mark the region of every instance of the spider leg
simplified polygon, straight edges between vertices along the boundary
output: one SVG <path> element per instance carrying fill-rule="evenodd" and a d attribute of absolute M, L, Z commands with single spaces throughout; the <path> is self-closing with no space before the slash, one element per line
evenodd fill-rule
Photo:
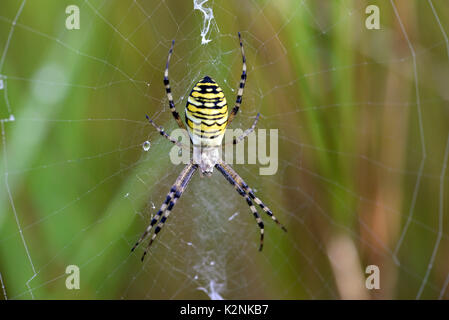
<path fill-rule="evenodd" d="M 143 261 L 146 254 L 152 244 L 157 236 L 158 233 L 160 232 L 178 199 L 179 199 L 190 181 L 190 180 L 198 167 L 198 165 L 194 164 L 189 164 L 190 167 L 185 176 L 180 182 L 180 184 L 177 188 L 177 190 L 174 194 L 173 198 L 169 203 L 162 217 L 156 227 L 147 247 L 144 252 L 141 259 Z"/>
<path fill-rule="evenodd" d="M 150 232 L 154 225 L 159 221 L 154 233 L 147 248 L 146 248 L 142 257 L 142 262 L 149 247 L 155 239 L 156 235 L 160 230 L 165 222 L 176 202 L 181 196 L 187 185 L 198 167 L 196 164 L 190 163 L 183 170 L 172 187 L 167 195 L 166 199 L 142 235 L 133 247 L 131 251 L 134 251 L 137 246 L 145 239 Z"/>
<path fill-rule="evenodd" d="M 169 102 L 170 110 L 171 111 L 173 116 L 178 124 L 179 128 L 186 129 L 183 122 L 182 122 L 178 112 L 176 110 L 171 91 L 171 87 L 170 86 L 168 73 L 169 67 L 170 58 L 171 58 L 175 41 L 173 39 L 169 52 L 166 65 L 164 76 L 164 83 L 167 97 Z"/>
<path fill-rule="evenodd" d="M 242 68 L 242 72 L 238 91 L 235 105 L 230 114 L 228 118 L 228 125 L 232 122 L 238 111 L 242 103 L 243 91 L 246 82 L 247 74 L 246 57 L 244 51 L 243 45 L 240 32 L 238 34 L 239 38 L 239 42 L 241 50 L 242 56 L 242 61 L 243 63 Z"/>
<path fill-rule="evenodd" d="M 264 224 L 254 205 L 252 201 L 248 195 L 240 186 L 235 180 L 220 164 L 216 164 L 215 166 L 223 175 L 228 181 L 232 185 L 233 185 L 238 193 L 243 197 L 244 197 L 260 229 L 260 242 L 259 251 L 262 251 L 263 246 L 264 234 Z"/>
<path fill-rule="evenodd" d="M 256 204 L 260 206 L 260 207 L 267 215 L 271 217 L 274 222 L 284 231 L 287 232 L 287 230 L 278 220 L 269 208 L 269 207 L 264 204 L 258 197 L 256 197 L 253 191 L 245 182 L 235 171 L 231 166 L 223 162 L 219 163 L 225 171 L 229 174 L 245 193 L 249 195 L 251 199 L 253 199 Z"/>
<path fill-rule="evenodd" d="M 185 145 L 184 145 L 166 133 L 163 128 L 154 123 L 154 122 L 147 114 L 146 117 L 147 119 L 155 129 L 163 136 L 171 142 L 180 148 L 189 149 L 189 147 Z"/>
<path fill-rule="evenodd" d="M 256 116 L 254 121 L 252 125 L 249 129 L 245 130 L 245 131 L 242 135 L 238 137 L 234 137 L 233 142 L 233 144 L 237 144 L 240 142 L 250 134 L 253 132 L 257 124 L 260 114 L 259 112 Z"/>

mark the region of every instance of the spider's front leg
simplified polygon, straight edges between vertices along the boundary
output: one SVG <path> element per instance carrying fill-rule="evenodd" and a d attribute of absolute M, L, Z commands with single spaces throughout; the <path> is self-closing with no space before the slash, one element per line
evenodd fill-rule
<path fill-rule="evenodd" d="M 169 53 L 167 59 L 166 66 L 164 74 L 164 84 L 168 101 L 169 101 L 169 104 L 170 110 L 177 123 L 180 128 L 185 129 L 186 129 L 184 123 L 182 122 L 178 112 L 176 110 L 171 90 L 169 79 L 169 65 L 170 61 L 173 51 L 175 41 L 173 39 Z"/>
<path fill-rule="evenodd" d="M 238 91 L 236 100 L 235 105 L 231 112 L 229 116 L 227 125 L 229 126 L 238 112 L 242 102 L 243 95 L 243 91 L 246 83 L 247 75 L 246 57 L 244 51 L 243 45 L 240 32 L 238 34 L 240 47 L 242 56 L 242 72 Z"/>

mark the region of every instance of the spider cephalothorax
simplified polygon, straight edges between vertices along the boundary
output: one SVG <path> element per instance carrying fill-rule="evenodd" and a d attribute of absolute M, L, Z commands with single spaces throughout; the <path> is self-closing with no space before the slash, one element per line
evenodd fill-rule
<path fill-rule="evenodd" d="M 177 201 L 181 196 L 198 167 L 202 175 L 210 176 L 215 168 L 234 186 L 236 190 L 246 201 L 260 229 L 260 243 L 259 250 L 262 250 L 264 235 L 264 225 L 254 205 L 253 201 L 285 231 L 285 227 L 281 225 L 268 207 L 255 195 L 253 191 L 235 171 L 232 167 L 221 160 L 219 149 L 221 147 L 224 134 L 227 127 L 233 120 L 241 105 L 246 78 L 246 60 L 240 34 L 238 33 L 243 64 L 242 71 L 236 102 L 229 116 L 226 99 L 222 90 L 214 80 L 207 76 L 200 80 L 193 88 L 187 100 L 185 111 L 185 126 L 175 108 L 168 77 L 169 62 L 173 51 L 174 40 L 169 51 L 164 77 L 164 83 L 171 112 L 180 128 L 187 130 L 193 146 L 193 156 L 189 164 L 183 169 L 159 210 L 153 218 L 143 234 L 133 247 L 132 251 L 145 239 L 155 224 L 156 227 L 148 245 L 143 254 L 142 261 L 154 240 L 166 221 Z M 162 135 L 173 143 L 181 147 L 187 147 L 182 145 L 175 139 L 169 136 L 162 128 L 158 126 L 147 116 L 148 120 L 158 131 Z M 239 137 L 233 140 L 234 145 L 238 143 L 254 130 L 258 120 L 258 114 L 252 126 Z"/>

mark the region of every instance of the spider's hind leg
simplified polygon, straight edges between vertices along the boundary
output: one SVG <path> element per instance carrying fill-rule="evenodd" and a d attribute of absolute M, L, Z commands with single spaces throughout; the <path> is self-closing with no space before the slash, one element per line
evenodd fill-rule
<path fill-rule="evenodd" d="M 158 221 L 160 218 L 162 214 L 166 209 L 169 204 L 172 200 L 175 194 L 176 190 L 176 186 L 174 185 L 171 189 L 169 193 L 167 195 L 166 199 L 159 210 L 156 214 L 152 219 L 150 223 L 144 232 L 139 239 L 135 244 L 131 250 L 132 251 L 134 251 L 137 247 L 146 237 L 150 232 L 153 227 Z"/>
<path fill-rule="evenodd" d="M 262 251 L 263 247 L 264 233 L 264 224 L 254 205 L 252 201 L 248 195 L 240 186 L 232 176 L 223 168 L 222 164 L 216 164 L 216 167 L 224 176 L 235 188 L 238 193 L 243 197 L 244 197 L 260 229 L 260 242 L 259 251 Z"/>
<path fill-rule="evenodd" d="M 155 224 L 159 221 L 156 227 L 148 245 L 143 254 L 141 260 L 143 261 L 146 254 L 149 248 L 162 228 L 177 201 L 181 196 L 191 179 L 198 167 L 196 164 L 190 163 L 183 170 L 172 187 L 167 195 L 166 199 L 157 213 L 153 218 L 145 231 L 140 238 L 133 247 L 131 251 L 134 251 L 137 246 L 146 238 Z"/>
<path fill-rule="evenodd" d="M 269 207 L 264 204 L 258 197 L 256 197 L 253 191 L 245 182 L 235 171 L 232 167 L 227 164 L 223 162 L 220 165 L 223 170 L 233 179 L 236 184 L 238 184 L 241 189 L 259 206 L 283 231 L 287 232 L 287 229 L 279 221 L 269 208 Z M 224 175 L 224 173 L 219 169 Z"/>

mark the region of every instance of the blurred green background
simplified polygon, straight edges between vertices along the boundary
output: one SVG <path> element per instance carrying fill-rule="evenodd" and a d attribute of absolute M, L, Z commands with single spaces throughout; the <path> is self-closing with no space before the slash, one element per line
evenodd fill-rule
<path fill-rule="evenodd" d="M 202 12 L 193 9 L 193 1 L 44 0 L 34 1 L 4 0 L 0 2 L 0 113 L 2 133 L 0 199 L 0 299 L 205 299 L 221 297 L 227 299 L 433 299 L 449 297 L 448 177 L 446 170 L 448 155 L 449 6 L 446 0 L 348 1 L 280 1 L 209 1 L 203 5 L 214 10 L 208 44 L 201 45 Z M 258 111 L 261 115 L 258 128 L 279 129 L 279 169 L 274 176 L 259 176 L 259 164 L 233 166 L 290 231 L 285 234 L 266 218 L 265 251 L 257 252 L 259 231 L 245 202 L 217 171 L 209 180 L 195 175 L 143 264 L 141 260 L 142 248 L 132 255 L 129 250 L 157 210 L 182 167 L 169 163 L 170 145 L 144 120 L 147 113 L 168 131 L 177 128 L 168 109 L 162 78 L 171 39 L 177 40 L 169 74 L 177 108 L 181 115 L 192 86 L 204 75 L 211 75 L 222 87 L 231 106 L 234 101 L 241 70 L 237 32 L 241 31 L 248 61 L 248 79 L 241 110 L 231 127 L 247 129 Z M 80 30 L 68 30 L 65 26 L 67 5 L 77 5 L 80 10 Z M 367 5 L 377 5 L 380 10 L 380 30 L 368 30 L 365 25 Z M 365 286 L 366 266 L 377 265 L 380 272 L 380 289 L 368 290 Z M 77 265 L 80 269 L 80 290 L 66 289 L 66 266 Z M 146 140 L 152 144 L 147 152 L 141 146 Z"/>

